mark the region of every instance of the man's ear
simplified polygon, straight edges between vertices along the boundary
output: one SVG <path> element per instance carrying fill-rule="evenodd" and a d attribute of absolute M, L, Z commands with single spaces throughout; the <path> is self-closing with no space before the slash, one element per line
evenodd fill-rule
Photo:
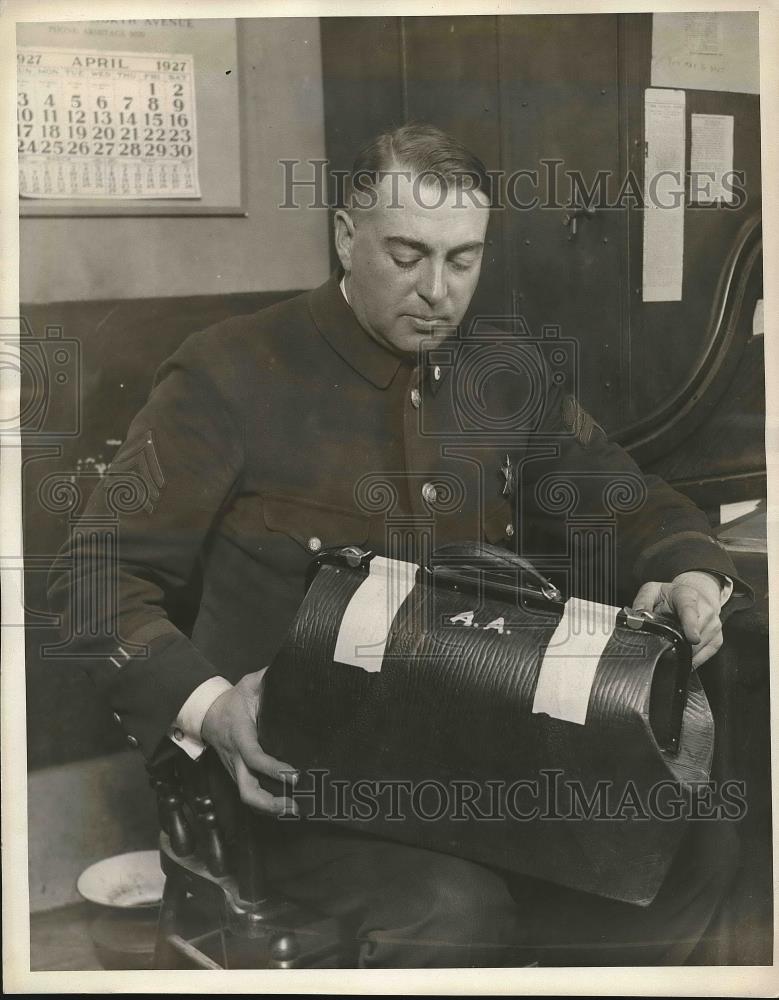
<path fill-rule="evenodd" d="M 346 272 L 351 271 L 351 264 L 352 246 L 355 228 L 353 220 L 346 210 L 338 209 L 334 216 L 335 246 L 341 265 Z"/>

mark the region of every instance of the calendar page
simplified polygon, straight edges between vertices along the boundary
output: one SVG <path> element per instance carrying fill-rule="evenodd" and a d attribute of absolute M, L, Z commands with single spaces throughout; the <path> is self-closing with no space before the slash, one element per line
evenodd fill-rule
<path fill-rule="evenodd" d="M 178 53 L 138 53 L 22 46 L 17 49 L 18 73 L 17 119 L 20 196 L 28 198 L 180 199 L 200 198 L 193 57 Z"/>

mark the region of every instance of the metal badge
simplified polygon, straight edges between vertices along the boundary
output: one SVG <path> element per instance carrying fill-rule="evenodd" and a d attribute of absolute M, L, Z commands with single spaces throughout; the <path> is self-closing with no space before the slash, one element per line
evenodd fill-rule
<path fill-rule="evenodd" d="M 514 493 L 514 469 L 508 454 L 506 454 L 504 464 L 501 466 L 500 471 L 505 480 L 502 491 L 502 496 L 511 497 Z"/>

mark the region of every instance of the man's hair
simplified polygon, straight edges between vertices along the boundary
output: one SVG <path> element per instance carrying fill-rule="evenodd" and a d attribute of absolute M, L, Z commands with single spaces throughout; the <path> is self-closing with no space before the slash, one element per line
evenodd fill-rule
<path fill-rule="evenodd" d="M 446 189 L 452 187 L 483 192 L 490 200 L 491 192 L 490 178 L 482 161 L 455 137 L 432 125 L 424 123 L 410 123 L 379 135 L 368 142 L 356 156 L 346 188 L 346 206 L 350 206 L 355 195 L 359 204 L 366 201 L 364 194 L 381 182 L 382 177 L 394 172 L 406 172 L 427 182 L 437 183 Z"/>

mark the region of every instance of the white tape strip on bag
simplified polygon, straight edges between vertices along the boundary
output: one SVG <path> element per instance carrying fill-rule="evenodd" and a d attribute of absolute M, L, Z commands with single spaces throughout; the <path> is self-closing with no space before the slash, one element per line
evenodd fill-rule
<path fill-rule="evenodd" d="M 554 718 L 580 724 L 585 723 L 589 699 L 597 668 L 606 645 L 614 630 L 619 608 L 572 598 L 566 602 L 563 615 L 544 653 L 539 673 L 532 712 L 536 714 L 544 713 Z"/>
<path fill-rule="evenodd" d="M 334 656 L 336 662 L 359 667 L 369 672 L 380 672 L 390 628 L 400 607 L 414 587 L 417 569 L 417 564 L 375 556 L 370 563 L 368 576 L 361 584 L 351 599 L 344 613 L 338 633 Z"/>

